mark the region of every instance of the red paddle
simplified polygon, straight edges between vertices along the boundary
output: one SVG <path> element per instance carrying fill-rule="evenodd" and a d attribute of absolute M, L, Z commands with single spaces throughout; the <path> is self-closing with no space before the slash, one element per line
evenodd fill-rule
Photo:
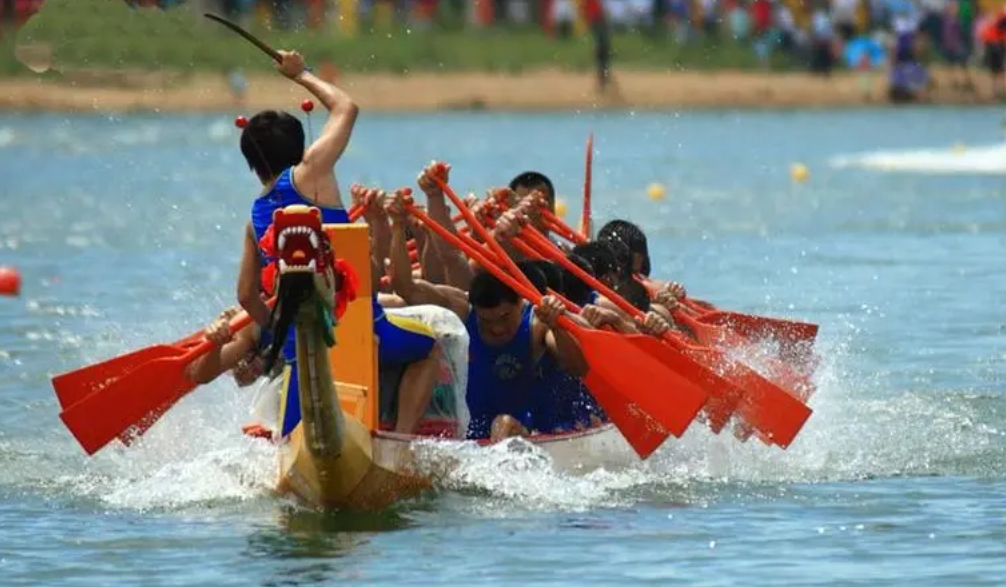
<path fill-rule="evenodd" d="M 125 374 L 144 363 L 176 354 L 179 347 L 189 347 L 197 344 L 203 338 L 203 331 L 201 330 L 170 345 L 157 345 L 149 347 L 55 376 L 52 381 L 61 409 L 65 409 L 100 388 L 106 386 L 113 380 Z"/>
<path fill-rule="evenodd" d="M 722 399 L 721 409 L 707 410 L 711 424 L 720 428 L 725 424 L 733 410 L 731 404 L 736 405 L 740 416 L 784 448 L 790 444 L 811 414 L 811 410 L 794 396 L 741 363 L 729 360 L 724 354 L 714 349 L 694 346 L 686 343 L 679 337 L 671 335 L 664 338 L 680 351 L 685 351 L 699 363 L 696 367 L 703 368 L 718 379 L 724 379 L 731 387 L 724 386 L 724 381 L 718 381 L 717 387 L 708 390 L 711 398 Z M 591 287 L 606 297 L 631 316 L 642 317 L 643 313 L 616 294 L 612 290 L 567 259 L 553 244 L 530 226 L 525 226 L 521 236 L 528 240 Z"/>
<path fill-rule="evenodd" d="M 747 346 L 751 343 L 732 329 L 700 321 L 697 317 L 679 307 L 672 312 L 674 319 L 693 331 L 701 344 L 711 347 L 730 348 L 741 348 Z M 799 374 L 793 371 L 790 366 L 773 357 L 764 357 L 759 360 L 766 365 L 776 381 L 794 396 L 804 400 L 808 398 L 813 388 L 813 384 L 806 375 Z"/>
<path fill-rule="evenodd" d="M 585 171 L 583 204 L 580 228 L 580 234 L 584 237 L 588 239 L 592 238 L 591 207 L 592 185 L 593 135 L 592 131 L 588 137 L 586 151 Z"/>
<path fill-rule="evenodd" d="M 61 412 L 60 417 L 84 449 L 91 456 L 116 437 L 127 435 L 136 427 L 146 429 L 170 407 L 195 388 L 196 384 L 186 377 L 186 367 L 211 349 L 214 343 L 204 340 L 193 347 L 159 345 L 158 358 L 136 366 L 103 386 L 92 381 L 88 383 L 93 390 Z M 251 323 L 251 318 L 246 312 L 231 321 L 230 330 L 234 334 Z M 79 397 L 84 390 L 68 392 Z M 164 349 L 172 349 L 169 354 Z"/>
<path fill-rule="evenodd" d="M 591 369 L 584 378 L 584 382 L 608 414 L 619 414 L 619 418 L 635 409 L 648 413 L 668 431 L 676 436 L 682 435 L 705 401 L 705 393 L 685 378 L 636 349 L 629 338 L 606 332 L 584 329 L 565 316 L 560 316 L 559 325 L 576 338 Z M 470 250 L 463 241 L 435 223 L 429 222 L 424 215 L 417 215 L 430 228 L 450 244 L 469 254 L 509 287 L 532 303 L 540 303 L 542 296 L 528 283 L 519 282 L 474 249 Z M 475 223 L 473 227 L 496 252 L 498 258 L 504 261 L 515 274 L 523 275 L 509 257 L 481 225 Z M 646 444 L 636 434 L 647 426 L 638 424 L 621 431 L 635 448 Z M 672 402 L 648 387 L 657 381 L 677 391 L 677 400 Z M 422 214 L 410 206 L 410 213 Z M 627 399 L 639 406 L 627 404 Z"/>
<path fill-rule="evenodd" d="M 752 340 L 772 339 L 780 344 L 780 358 L 792 364 L 805 365 L 812 362 L 810 351 L 819 329 L 817 324 L 778 318 L 746 314 L 707 307 L 695 299 L 685 298 L 678 301 L 684 306 L 697 314 L 695 321 L 715 327 L 728 328 L 746 338 Z M 636 275 L 636 280 L 646 286 L 652 293 L 654 289 L 648 282 L 647 278 Z"/>
<path fill-rule="evenodd" d="M 648 414 L 629 402 L 615 389 L 610 387 L 605 381 L 598 379 L 592 382 L 596 387 L 591 389 L 592 393 L 599 393 L 606 397 L 605 412 L 640 457 L 645 460 L 665 441 L 669 434 L 661 425 Z M 489 263 L 497 257 L 493 252 L 486 249 L 471 237 L 459 234 L 459 238 L 464 244 L 466 253 L 481 264 Z M 540 257 L 534 250 L 520 241 L 514 241 L 515 246 L 524 254 L 530 257 Z M 580 308 L 554 291 L 550 291 L 551 295 L 559 297 L 571 312 L 580 313 Z"/>
<path fill-rule="evenodd" d="M 709 396 L 705 408 L 708 423 L 713 432 L 718 434 L 729 421 L 737 407 L 743 394 L 742 390 L 723 378 L 714 370 L 702 364 L 690 356 L 684 355 L 682 351 L 702 350 L 682 342 L 679 334 L 668 332 L 664 338 L 671 346 L 659 342 L 655 345 L 648 341 L 645 350 L 665 363 L 678 364 L 688 373 L 691 380 L 702 383 Z M 631 316 L 641 318 L 644 314 L 595 278 L 570 261 L 556 246 L 530 226 L 524 228 L 521 237 L 529 246 L 533 246 L 542 254 L 560 264 L 596 291 L 608 298 Z"/>

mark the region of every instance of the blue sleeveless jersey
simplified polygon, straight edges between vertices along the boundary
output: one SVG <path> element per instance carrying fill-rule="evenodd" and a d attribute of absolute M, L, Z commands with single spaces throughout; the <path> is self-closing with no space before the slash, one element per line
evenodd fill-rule
<path fill-rule="evenodd" d="M 479 331 L 475 309 L 471 310 L 465 324 L 470 340 L 466 400 L 471 417 L 467 434 L 468 438 L 481 439 L 489 437 L 493 419 L 502 414 L 508 414 L 528 426 L 530 422 L 531 393 L 534 381 L 534 372 L 531 323 L 532 305 L 524 304 L 521 323 L 516 335 L 507 344 L 497 347 L 489 346 L 483 342 Z"/>
<path fill-rule="evenodd" d="M 275 211 L 292 205 L 303 205 L 316 207 L 322 212 L 322 223 L 327 224 L 349 224 L 349 218 L 345 209 L 326 207 L 315 204 L 301 194 L 293 183 L 292 167 L 283 171 L 278 177 L 270 191 L 255 200 L 251 210 L 251 220 L 257 242 L 261 240 L 273 222 L 273 215 Z M 296 359 L 296 351 L 294 333 L 292 327 L 283 350 L 284 357 L 289 363 Z M 261 262 L 263 267 L 274 259 L 269 258 L 260 250 Z"/>
<path fill-rule="evenodd" d="M 283 171 L 276 180 L 269 192 L 261 196 L 254 201 L 251 211 L 251 219 L 257 242 L 263 237 L 273 221 L 273 215 L 275 211 L 292 205 L 305 205 L 319 208 L 322 214 L 322 222 L 326 224 L 349 224 L 349 215 L 344 208 L 333 208 L 318 205 L 302 195 L 294 185 L 291 167 Z"/>
<path fill-rule="evenodd" d="M 591 415 L 605 420 L 601 410 L 581 379 L 566 372 L 550 354 L 545 354 L 539 362 L 535 371 L 536 377 L 532 401 L 532 428 L 540 433 L 551 433 L 574 430 L 578 425 L 589 427 Z"/>

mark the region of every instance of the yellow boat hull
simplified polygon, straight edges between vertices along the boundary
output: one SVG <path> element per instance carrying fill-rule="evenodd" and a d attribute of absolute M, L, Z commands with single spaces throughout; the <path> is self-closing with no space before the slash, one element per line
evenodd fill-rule
<path fill-rule="evenodd" d="M 331 418 L 342 439 L 340 449 L 335 456 L 320 456 L 309 449 L 305 436 L 303 419 L 279 445 L 279 493 L 293 495 L 310 505 L 326 509 L 382 509 L 402 500 L 414 497 L 432 486 L 432 474 L 428 467 L 421 470 L 416 465 L 415 441 L 435 437 L 404 435 L 379 429 L 377 342 L 373 334 L 369 236 L 366 225 L 327 225 L 325 229 L 330 238 L 336 255 L 350 263 L 358 273 L 359 283 L 356 300 L 350 303 L 336 328 L 336 345 L 327 350 L 331 376 L 335 383 L 338 402 L 314 402 L 315 411 L 321 403 L 340 406 L 341 413 L 315 413 L 315 417 Z M 612 462 L 624 462 L 631 450 L 619 432 L 610 424 L 588 430 L 562 435 L 533 437 L 528 440 L 544 449 L 561 468 L 573 470 L 591 468 Z M 448 438 L 455 431 L 448 426 L 443 429 Z M 308 403 L 301 400 L 301 410 L 310 409 Z"/>

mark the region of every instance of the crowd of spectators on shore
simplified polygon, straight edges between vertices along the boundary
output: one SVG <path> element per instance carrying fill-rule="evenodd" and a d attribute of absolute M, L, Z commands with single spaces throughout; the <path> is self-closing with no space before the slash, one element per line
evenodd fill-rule
<path fill-rule="evenodd" d="M 954 87 L 965 92 L 975 92 L 970 69 L 981 64 L 991 75 L 996 93 L 1004 97 L 1003 69 L 1006 22 L 1000 22 L 1003 11 L 997 0 L 124 0 L 132 5 L 151 5 L 166 8 L 187 2 L 237 18 L 267 17 L 278 28 L 325 26 L 350 4 L 364 22 L 380 11 L 400 21 L 435 27 L 537 27 L 560 40 L 588 32 L 594 35 L 601 86 L 606 85 L 612 50 L 612 33 L 633 31 L 683 45 L 704 44 L 711 47 L 728 43 L 749 46 L 766 69 L 782 61 L 828 76 L 836 67 L 865 71 L 887 67 L 893 97 L 911 98 L 931 84 L 927 67 L 936 61 L 955 66 L 960 73 Z M 24 21 L 44 0 L 0 0 L 0 16 L 6 21 Z"/>

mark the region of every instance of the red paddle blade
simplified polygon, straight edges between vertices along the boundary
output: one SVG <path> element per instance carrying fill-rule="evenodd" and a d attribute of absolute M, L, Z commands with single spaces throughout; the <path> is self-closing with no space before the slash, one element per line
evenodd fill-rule
<path fill-rule="evenodd" d="M 681 437 L 706 402 L 707 394 L 688 378 L 689 373 L 680 369 L 680 364 L 664 364 L 646 352 L 641 351 L 635 340 L 648 337 L 637 335 L 626 336 L 603 331 L 578 329 L 570 331 L 577 339 L 590 370 L 589 374 L 604 381 L 622 397 L 629 398 L 643 411 L 647 413 L 667 431 L 677 437 Z M 601 403 L 606 412 L 625 411 L 621 405 L 609 406 Z"/>
<path fill-rule="evenodd" d="M 185 368 L 195 356 L 190 353 L 180 357 L 159 359 L 148 363 L 115 380 L 108 386 L 90 395 L 60 413 L 60 417 L 88 455 L 92 455 L 118 436 L 127 435 L 133 427 L 139 424 L 151 425 L 148 420 L 194 389 L 196 385 L 185 376 Z"/>
<path fill-rule="evenodd" d="M 668 433 L 660 424 L 637 406 L 627 400 L 616 391 L 604 380 L 591 371 L 584 379 L 585 385 L 590 389 L 591 393 L 603 407 L 608 417 L 632 447 L 641 459 L 645 460 L 667 439 Z"/>
<path fill-rule="evenodd" d="M 765 377 L 778 384 L 797 397 L 806 400 L 812 393 L 814 386 L 810 378 L 811 373 L 794 371 L 789 364 L 783 362 L 775 357 L 764 356 L 758 358 L 758 363 L 763 365 L 771 375 Z M 686 325 L 694 331 L 699 342 L 707 347 L 730 349 L 740 349 L 751 345 L 751 339 L 746 338 L 729 328 L 697 321 L 693 319 L 687 319 Z M 804 361 L 797 365 L 803 368 L 808 367 Z M 679 316 L 676 312 L 675 317 Z"/>
<path fill-rule="evenodd" d="M 184 351 L 170 345 L 157 345 L 119 356 L 100 363 L 58 375 L 51 380 L 61 409 L 66 409 L 94 392 L 107 386 L 120 377 L 150 361 L 184 354 Z"/>
<path fill-rule="evenodd" d="M 745 391 L 737 408 L 737 415 L 766 437 L 765 439 L 786 449 L 814 411 L 797 398 L 741 363 L 733 363 L 725 367 L 725 377 Z"/>
<path fill-rule="evenodd" d="M 711 372 L 693 357 L 687 356 L 673 349 L 661 341 L 651 336 L 633 336 L 632 341 L 639 349 L 657 358 L 662 363 L 687 376 L 692 383 L 699 386 L 708 395 L 703 407 L 706 423 L 713 432 L 718 434 L 729 421 L 740 402 L 742 391 L 731 383 Z"/>
<path fill-rule="evenodd" d="M 785 353 L 794 357 L 807 356 L 816 338 L 819 328 L 817 324 L 718 310 L 703 315 L 697 319 L 705 323 L 727 327 L 750 339 L 770 339 L 778 341 Z"/>

